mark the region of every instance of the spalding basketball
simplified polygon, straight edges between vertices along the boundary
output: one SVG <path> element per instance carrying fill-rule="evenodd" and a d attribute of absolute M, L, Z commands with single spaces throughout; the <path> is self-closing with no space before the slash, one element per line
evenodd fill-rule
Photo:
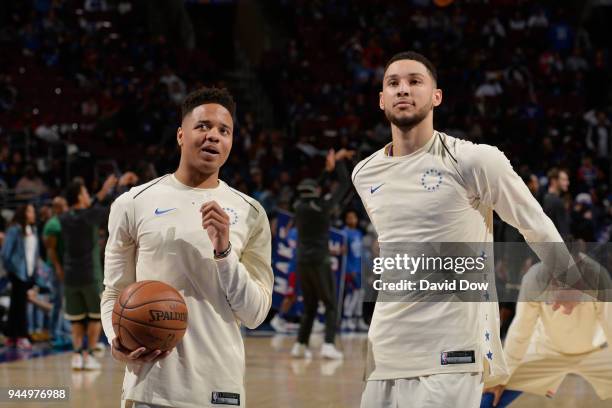
<path fill-rule="evenodd" d="M 133 283 L 122 291 L 113 308 L 112 320 L 113 328 L 121 344 L 130 351 L 142 347 L 152 350 L 158 349 L 164 351 L 172 349 L 183 337 L 187 328 L 188 320 L 188 312 L 186 304 L 180 293 L 174 287 L 159 281 L 148 280 Z"/>

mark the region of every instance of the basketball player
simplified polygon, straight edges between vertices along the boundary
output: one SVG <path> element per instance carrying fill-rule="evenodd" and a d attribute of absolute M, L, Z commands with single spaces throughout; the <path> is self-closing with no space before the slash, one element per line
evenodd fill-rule
<path fill-rule="evenodd" d="M 602 399 L 612 398 L 612 317 L 612 302 L 579 302 L 572 308 L 566 308 L 562 311 L 555 311 L 550 303 L 533 301 L 526 293 L 537 291 L 540 284 L 537 271 L 543 265 L 539 263 L 530 268 L 523 278 L 515 317 L 509 329 L 504 346 L 504 354 L 509 367 L 510 377 L 501 385 L 488 388 L 481 404 L 481 408 L 508 406 L 522 391 L 552 398 L 568 373 L 579 374 L 592 385 L 597 395 Z M 599 284 L 600 287 L 610 287 L 608 272 L 584 253 L 580 253 L 576 261 L 582 268 L 596 272 L 604 282 Z"/>
<path fill-rule="evenodd" d="M 70 321 L 72 342 L 74 351 L 70 364 L 74 370 L 99 370 L 101 366 L 94 356 L 102 328 L 101 323 L 100 297 L 102 280 L 102 267 L 100 259 L 99 229 L 104 227 L 109 217 L 109 206 L 104 204 L 110 197 L 115 186 L 124 187 L 137 180 L 135 173 L 127 172 L 118 180 L 115 175 L 109 176 L 98 193 L 92 199 L 82 179 L 75 179 L 66 187 L 66 199 L 70 209 L 58 216 L 63 249 L 61 254 L 63 273 L 65 310 L 65 319 Z M 87 334 L 87 349 L 83 349 L 83 341 Z"/>
<path fill-rule="evenodd" d="M 376 230 L 382 255 L 391 243 L 464 242 L 492 242 L 493 209 L 505 221 L 518 229 L 528 242 L 562 242 L 560 235 L 501 151 L 491 146 L 474 144 L 433 130 L 433 109 L 442 103 L 442 90 L 438 89 L 436 69 L 428 59 L 416 52 L 403 52 L 392 57 L 386 66 L 379 103 L 391 125 L 392 142 L 359 163 L 353 171 L 352 180 Z M 365 388 L 362 397 L 361 407 L 437 407 L 473 407 L 479 404 L 483 387 L 482 374 L 502 378 L 507 374 L 499 337 L 499 312 L 496 302 L 380 302 L 376 304 L 368 336 L 368 357 Z"/>
<path fill-rule="evenodd" d="M 112 353 L 115 359 L 127 363 L 123 387 L 123 407 L 186 407 L 245 406 L 245 353 L 239 325 L 255 328 L 263 322 L 270 308 L 273 280 L 271 265 L 271 236 L 266 213 L 257 201 L 235 190 L 219 179 L 219 169 L 226 162 L 232 146 L 235 106 L 232 96 L 225 89 L 203 88 L 188 95 L 182 105 L 182 122 L 177 131 L 177 141 L 181 151 L 180 162 L 177 171 L 132 189 L 118 198 L 112 206 L 109 224 L 109 238 L 105 255 L 105 289 L 102 302 L 103 324 L 106 335 L 112 342 Z M 176 288 L 185 299 L 189 313 L 188 329 L 182 341 L 171 352 L 141 348 L 130 351 L 121 346 L 113 329 L 111 320 L 113 305 L 121 290 L 131 283 L 142 280 L 160 280 Z"/>

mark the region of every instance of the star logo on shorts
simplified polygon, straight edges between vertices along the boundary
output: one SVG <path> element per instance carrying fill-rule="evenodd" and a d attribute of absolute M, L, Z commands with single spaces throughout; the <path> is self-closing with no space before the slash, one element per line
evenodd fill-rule
<path fill-rule="evenodd" d="M 489 349 L 489 351 L 486 355 L 489 360 L 492 360 L 493 356 L 493 354 Z"/>

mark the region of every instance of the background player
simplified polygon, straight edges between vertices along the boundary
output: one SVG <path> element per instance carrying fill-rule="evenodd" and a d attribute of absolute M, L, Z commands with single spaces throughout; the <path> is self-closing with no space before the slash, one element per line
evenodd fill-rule
<path fill-rule="evenodd" d="M 348 173 L 344 160 L 352 157 L 354 152 L 343 149 L 337 152 L 330 149 L 327 154 L 325 169 L 318 181 L 310 179 L 303 180 L 298 187 L 300 198 L 295 207 L 295 224 L 298 231 L 297 262 L 298 277 L 303 295 L 304 309 L 297 340 L 291 351 L 293 357 L 309 357 L 311 353 L 308 348 L 311 333 L 317 310 L 319 299 L 325 304 L 325 339 L 321 351 L 321 356 L 332 359 L 343 359 L 343 354 L 335 348 L 335 339 L 337 320 L 337 305 L 335 280 L 330 267 L 329 236 L 329 229 L 331 212 L 349 190 Z M 330 196 L 321 196 L 322 185 L 335 171 L 339 185 Z"/>
<path fill-rule="evenodd" d="M 99 229 L 105 227 L 109 214 L 109 207 L 102 204 L 116 185 L 125 186 L 137 182 L 135 174 L 127 172 L 118 180 L 113 174 L 107 178 L 102 188 L 96 195 L 95 200 L 92 200 L 86 187 L 81 180 L 76 180 L 69 184 L 66 190 L 66 198 L 69 210 L 58 216 L 63 246 L 62 261 L 66 310 L 65 315 L 71 326 L 71 335 L 74 353 L 70 364 L 74 370 L 98 370 L 102 365 L 92 356 L 102 330 L 100 319 L 100 296 L 102 289 L 101 285 L 103 280 L 99 241 Z M 83 342 L 87 335 L 87 348 L 83 349 Z"/>
<path fill-rule="evenodd" d="M 504 407 L 508 405 L 523 392 L 531 393 L 552 398 L 568 373 L 574 373 L 583 376 L 593 387 L 598 396 L 602 399 L 612 398 L 612 352 L 609 347 L 612 342 L 612 302 L 579 302 L 573 307 L 555 311 L 550 303 L 533 301 L 526 293 L 537 291 L 540 284 L 537 278 L 538 270 L 543 265 L 539 263 L 531 267 L 523 278 L 515 317 L 508 331 L 504 346 L 504 352 L 509 369 L 510 377 L 501 385 L 489 388 L 483 396 L 481 407 Z M 578 253 L 576 261 L 584 269 L 589 269 L 602 280 L 600 287 L 610 287 L 608 272 L 590 257 L 583 253 Z"/>

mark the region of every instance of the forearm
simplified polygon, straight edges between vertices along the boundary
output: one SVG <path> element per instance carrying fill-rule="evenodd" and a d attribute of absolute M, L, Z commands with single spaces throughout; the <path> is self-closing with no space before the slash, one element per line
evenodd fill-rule
<path fill-rule="evenodd" d="M 504 349 L 504 353 L 507 362 L 510 375 L 512 375 L 520 364 L 526 353 L 530 343 L 539 315 L 539 305 L 534 302 L 518 302 L 516 315 L 507 333 Z"/>
<path fill-rule="evenodd" d="M 107 286 L 104 291 L 102 295 L 101 302 L 101 317 L 103 329 L 105 334 L 110 344 L 115 337 L 117 335 L 114 331 L 112 324 L 112 314 L 115 302 L 119 296 L 120 292 L 119 290 Z"/>
<path fill-rule="evenodd" d="M 344 161 L 340 161 L 336 166 L 336 174 L 338 183 L 337 187 L 332 196 L 330 200 L 332 206 L 335 205 L 341 201 L 350 189 L 351 185 L 349 174 Z"/>
<path fill-rule="evenodd" d="M 35 297 L 36 298 L 31 298 L 30 297 L 29 302 L 42 309 L 47 313 L 51 311 L 53 307 L 53 305 L 49 303 Z"/>
<path fill-rule="evenodd" d="M 232 251 L 228 257 L 221 260 L 216 261 L 220 286 L 225 295 L 230 306 L 236 317 L 247 327 L 252 329 L 257 327 L 265 320 L 271 305 L 272 294 L 271 289 L 252 277 L 251 273 L 255 275 L 264 274 L 268 274 L 268 270 L 252 270 L 250 274 L 246 266 L 240 262 L 236 254 Z"/>
<path fill-rule="evenodd" d="M 63 278 L 63 268 L 60 262 L 56 252 L 55 248 L 47 248 L 47 253 L 50 260 L 53 266 L 55 274 L 59 279 Z"/>

